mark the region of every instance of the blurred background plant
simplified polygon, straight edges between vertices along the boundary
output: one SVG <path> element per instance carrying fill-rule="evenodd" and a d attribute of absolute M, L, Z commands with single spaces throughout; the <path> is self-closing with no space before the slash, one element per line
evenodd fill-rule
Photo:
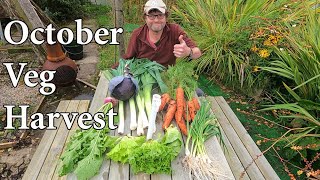
<path fill-rule="evenodd" d="M 320 164 L 320 133 L 320 96 L 320 34 L 319 1 L 292 0 L 270 0 L 262 1 L 248 0 L 244 1 L 240 0 L 177 0 L 173 8 L 173 19 L 180 24 L 197 43 L 203 52 L 203 56 L 198 61 L 197 69 L 199 73 L 206 73 L 209 79 L 217 80 L 239 92 L 260 102 L 263 96 L 268 98 L 264 103 L 271 105 L 263 110 L 271 110 L 279 117 L 275 121 L 289 128 L 286 135 L 274 139 L 277 143 L 275 154 L 283 165 L 285 171 L 292 179 L 296 175 L 304 174 L 304 177 L 316 177 Z M 299 171 L 296 173 L 289 170 L 288 165 Z"/>
<path fill-rule="evenodd" d="M 198 71 L 209 73 L 209 77 L 221 80 L 224 84 L 246 93 L 253 97 L 260 96 L 264 91 L 275 88 L 272 80 L 270 80 L 272 75 L 265 71 L 260 71 L 257 67 L 269 64 L 269 60 L 276 56 L 271 47 L 279 45 L 283 41 L 281 32 L 277 29 L 283 22 L 294 22 L 299 21 L 299 19 L 307 13 L 303 9 L 311 2 L 299 1 L 292 2 L 288 0 L 268 1 L 261 1 L 249 0 L 245 1 L 225 0 L 203 0 L 191 1 L 177 0 L 175 5 L 172 7 L 173 11 L 173 19 L 184 27 L 191 37 L 193 37 L 203 51 L 203 55 L 199 60 Z"/>
<path fill-rule="evenodd" d="M 284 150 L 293 152 L 289 153 L 285 153 L 287 159 L 299 158 L 306 163 L 306 166 L 302 169 L 300 171 L 307 174 L 313 171 L 313 167 L 320 167 L 320 162 L 316 160 L 320 159 L 320 101 L 320 15 L 319 11 L 310 8 L 306 9 L 308 15 L 305 20 L 301 21 L 298 25 L 294 26 L 286 23 L 284 27 L 287 31 L 285 35 L 290 47 L 280 50 L 275 48 L 275 52 L 279 57 L 270 63 L 270 66 L 266 67 L 261 67 L 261 69 L 278 75 L 286 79 L 286 83 L 282 84 L 291 96 L 290 99 L 283 98 L 279 91 L 278 93 L 282 100 L 282 104 L 271 105 L 263 110 L 282 110 L 289 111 L 289 114 L 284 114 L 279 111 L 279 116 L 286 119 L 287 123 L 291 125 L 292 129 L 290 134 L 281 140 L 285 143 Z"/>
<path fill-rule="evenodd" d="M 39 7 L 45 11 L 45 13 L 49 15 L 49 17 L 57 23 L 65 22 L 69 20 L 74 20 L 78 18 L 81 18 L 85 17 L 86 13 L 85 8 L 88 3 L 88 0 L 34 0 L 35 3 L 39 5 Z"/>

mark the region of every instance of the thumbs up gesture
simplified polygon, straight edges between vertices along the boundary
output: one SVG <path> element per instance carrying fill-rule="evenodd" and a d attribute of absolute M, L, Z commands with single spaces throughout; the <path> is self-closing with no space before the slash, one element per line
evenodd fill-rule
<path fill-rule="evenodd" d="M 175 56 L 179 58 L 181 57 L 185 57 L 189 55 L 191 51 L 191 47 L 190 49 L 186 44 L 186 43 L 183 39 L 183 35 L 180 35 L 179 37 L 179 41 L 180 43 L 179 44 L 175 44 L 174 47 L 174 48 L 173 52 Z"/>

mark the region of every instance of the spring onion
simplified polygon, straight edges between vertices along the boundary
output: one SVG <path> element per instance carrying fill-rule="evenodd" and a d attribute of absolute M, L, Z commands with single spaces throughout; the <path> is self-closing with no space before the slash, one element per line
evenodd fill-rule
<path fill-rule="evenodd" d="M 190 127 L 186 143 L 185 150 L 186 155 L 183 161 L 184 165 L 188 168 L 190 177 L 192 173 L 196 179 L 218 179 L 223 177 L 223 179 L 228 179 L 230 178 L 224 175 L 214 168 L 215 167 L 212 160 L 208 156 L 204 145 L 205 141 L 212 137 L 217 135 L 221 136 L 221 134 L 216 117 L 210 111 L 210 103 L 204 100 L 201 102 L 201 106 L 195 117 L 195 118 Z M 191 147 L 189 146 L 191 141 Z"/>

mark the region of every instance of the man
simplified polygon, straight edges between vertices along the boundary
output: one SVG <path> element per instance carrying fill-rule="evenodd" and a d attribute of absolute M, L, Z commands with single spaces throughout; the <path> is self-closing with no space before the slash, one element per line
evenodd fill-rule
<path fill-rule="evenodd" d="M 188 57 L 191 59 L 195 59 L 201 57 L 201 51 L 191 39 L 187 37 L 185 32 L 184 32 L 179 25 L 175 24 L 167 23 L 167 19 L 168 15 L 167 8 L 162 0 L 150 0 L 145 3 L 144 9 L 144 17 L 146 24 L 139 28 L 133 31 L 131 38 L 128 45 L 127 51 L 122 57 L 123 59 L 142 58 L 147 58 L 151 60 L 155 61 L 167 67 L 169 65 L 174 65 L 177 57 L 180 58 Z"/>

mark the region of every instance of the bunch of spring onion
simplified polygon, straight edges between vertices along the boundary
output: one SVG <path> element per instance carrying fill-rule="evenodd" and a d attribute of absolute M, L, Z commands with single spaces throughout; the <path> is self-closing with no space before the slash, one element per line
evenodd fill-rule
<path fill-rule="evenodd" d="M 205 141 L 212 137 L 217 135 L 221 137 L 221 134 L 216 117 L 210 111 L 210 103 L 205 100 L 201 100 L 201 106 L 194 119 L 189 129 L 185 149 L 185 153 L 186 155 L 183 161 L 184 166 L 189 170 L 190 179 L 192 175 L 197 179 L 217 179 L 217 177 L 222 177 L 227 178 L 221 173 L 216 169 L 212 161 L 207 154 L 205 147 Z"/>

